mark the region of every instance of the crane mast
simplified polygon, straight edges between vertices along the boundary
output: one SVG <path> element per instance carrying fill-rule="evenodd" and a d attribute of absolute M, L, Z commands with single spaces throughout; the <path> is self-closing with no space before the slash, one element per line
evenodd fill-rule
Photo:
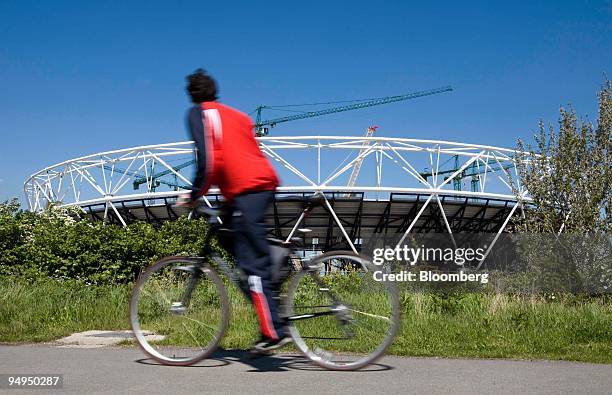
<path fill-rule="evenodd" d="M 355 184 L 361 168 L 364 158 L 361 158 L 356 161 L 354 165 L 348 182 L 346 187 L 353 187 Z M 370 126 L 367 130 L 365 135 L 366 139 L 363 143 L 361 148 L 358 154 L 358 157 L 362 155 L 366 151 L 370 145 L 367 139 L 372 136 L 378 127 L 379 126 Z"/>

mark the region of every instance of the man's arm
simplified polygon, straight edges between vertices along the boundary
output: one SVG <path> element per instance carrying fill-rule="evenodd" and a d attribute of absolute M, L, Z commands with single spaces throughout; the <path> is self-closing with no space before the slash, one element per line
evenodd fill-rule
<path fill-rule="evenodd" d="M 193 106 L 189 111 L 187 115 L 187 121 L 188 129 L 191 135 L 191 139 L 195 142 L 195 146 L 197 155 L 197 164 L 196 175 L 192 186 L 191 197 L 192 201 L 197 199 L 201 195 L 200 191 L 204 187 L 206 180 L 206 154 L 204 130 L 204 126 L 202 118 L 202 109 L 198 106 Z"/>

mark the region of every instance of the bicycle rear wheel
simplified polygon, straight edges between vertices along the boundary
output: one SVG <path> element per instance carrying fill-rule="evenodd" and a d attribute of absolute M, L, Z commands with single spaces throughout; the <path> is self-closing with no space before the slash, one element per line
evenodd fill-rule
<path fill-rule="evenodd" d="M 145 353 L 162 364 L 183 366 L 195 363 L 205 358 L 214 352 L 225 332 L 229 318 L 229 301 L 223 282 L 214 270 L 202 263 L 201 259 L 185 257 L 167 257 L 157 262 L 143 272 L 135 283 L 130 302 L 130 319 L 135 338 Z"/>
<path fill-rule="evenodd" d="M 322 367 L 335 370 L 355 370 L 371 363 L 384 354 L 393 341 L 400 324 L 400 313 L 399 298 L 393 283 L 375 281 L 373 276 L 374 266 L 365 258 L 348 251 L 336 251 L 323 254 L 310 262 L 310 269 L 296 273 L 289 286 L 287 312 L 290 331 L 296 345 L 305 356 Z"/>

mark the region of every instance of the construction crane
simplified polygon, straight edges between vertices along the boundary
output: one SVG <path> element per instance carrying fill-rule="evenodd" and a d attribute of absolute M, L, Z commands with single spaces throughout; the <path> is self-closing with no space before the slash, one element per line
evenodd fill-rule
<path fill-rule="evenodd" d="M 282 117 L 265 120 L 261 121 L 261 114 L 263 109 L 274 109 L 274 106 L 260 106 L 256 108 L 256 116 L 255 129 L 257 136 L 264 136 L 268 134 L 269 128 L 265 126 L 273 127 L 277 124 L 296 120 L 353 110 L 380 105 L 395 102 L 417 98 L 452 91 L 452 86 L 444 87 L 400 95 L 372 99 L 358 100 L 354 100 L 358 103 L 329 108 L 317 111 L 310 111 L 298 114 Z"/>
<path fill-rule="evenodd" d="M 264 136 L 268 134 L 269 127 L 273 127 L 277 124 L 302 119 L 315 117 L 329 114 L 359 109 L 395 102 L 406 100 L 448 92 L 454 89 L 450 86 L 438 88 L 406 94 L 372 99 L 356 100 L 352 100 L 353 104 L 329 108 L 317 111 L 311 111 L 289 116 L 265 120 L 261 121 L 262 110 L 267 109 L 275 109 L 275 106 L 260 106 L 256 108 L 256 117 L 255 128 L 257 136 Z M 176 190 L 185 187 L 179 184 L 175 177 L 174 182 L 161 180 L 159 179 L 170 174 L 171 170 L 165 170 L 160 172 L 151 174 L 148 179 L 145 177 L 140 177 L 135 180 L 133 184 L 134 190 L 139 189 L 140 185 L 150 182 L 153 189 L 163 184 Z M 172 168 L 176 171 L 193 164 L 195 161 L 189 161 Z M 355 170 L 357 166 L 352 169 L 356 179 L 362 163 L 359 163 L 359 169 Z"/>
<path fill-rule="evenodd" d="M 360 158 L 355 162 L 348 182 L 346 187 L 353 187 L 355 184 L 361 168 L 364 158 Z M 363 142 L 362 147 L 359 152 L 357 157 L 361 156 L 363 152 L 367 150 L 370 145 L 367 139 L 372 136 L 378 127 L 379 126 L 370 126 L 367 130 L 365 136 L 366 140 Z M 350 197 L 350 194 L 346 195 Z"/>
<path fill-rule="evenodd" d="M 179 184 L 176 174 L 174 176 L 174 181 L 169 181 L 161 179 L 160 178 L 173 172 L 169 170 L 153 173 L 155 167 L 151 166 L 150 169 L 152 175 L 148 178 L 143 176 L 137 171 L 128 171 L 113 167 L 115 166 L 103 165 L 104 169 L 112 173 L 113 172 L 130 176 L 137 177 L 133 182 L 133 189 L 138 190 L 141 184 L 150 184 L 149 188 L 154 192 L 156 188 L 165 185 L 176 191 L 180 189 L 189 189 L 189 186 Z M 195 163 L 195 159 L 181 164 L 172 168 L 176 171 Z"/>
<path fill-rule="evenodd" d="M 175 183 L 168 182 L 158 179 L 169 174 L 174 173 L 174 172 L 168 169 L 157 173 L 153 173 L 150 179 L 153 184 L 152 186 L 153 190 L 162 183 L 175 189 L 176 191 L 179 188 L 185 188 L 185 186 L 179 186 L 175 174 Z M 146 177 L 139 177 L 133 181 L 133 186 L 134 190 L 139 189 L 140 185 L 148 183 L 149 179 Z M 174 171 L 178 171 L 195 163 L 195 160 L 191 160 L 173 167 Z M 153 169 L 150 170 L 153 171 Z"/>
<path fill-rule="evenodd" d="M 479 192 L 479 184 L 480 178 L 483 174 L 500 170 L 506 171 L 512 168 L 514 165 L 499 166 L 496 164 L 490 164 L 484 169 L 478 169 L 476 162 L 474 162 L 459 174 L 453 178 L 453 190 L 462 191 L 462 179 L 465 178 L 471 177 L 471 192 Z M 435 173 L 437 175 L 453 174 L 460 169 L 459 155 L 453 155 L 454 161 L 454 167 L 447 170 L 442 170 Z M 426 181 L 429 177 L 433 177 L 434 172 L 426 169 L 420 174 Z"/>

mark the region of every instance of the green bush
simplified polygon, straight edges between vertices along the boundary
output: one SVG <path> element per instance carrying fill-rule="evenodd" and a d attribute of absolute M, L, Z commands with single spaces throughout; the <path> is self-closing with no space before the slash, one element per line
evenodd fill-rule
<path fill-rule="evenodd" d="M 144 222 L 136 222 L 125 228 L 99 222 L 92 222 L 79 218 L 77 211 L 52 206 L 39 214 L 20 210 L 17 200 L 0 203 L 0 275 L 18 275 L 30 277 L 48 276 L 55 278 L 80 280 L 91 283 L 125 283 L 133 281 L 142 268 L 163 256 L 197 254 L 202 245 L 207 227 L 206 221 L 181 218 L 158 227 Z"/>

